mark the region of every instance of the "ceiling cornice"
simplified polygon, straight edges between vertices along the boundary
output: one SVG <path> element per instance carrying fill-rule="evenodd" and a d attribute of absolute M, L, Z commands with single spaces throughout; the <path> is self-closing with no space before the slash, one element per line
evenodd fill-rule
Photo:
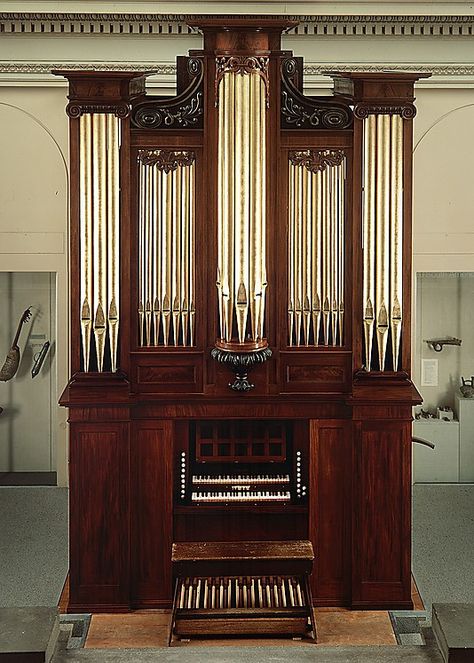
<path fill-rule="evenodd" d="M 14 13 L 2 12 L 0 16 L 0 35 L 34 34 L 115 35 L 167 35 L 184 36 L 194 34 L 198 31 L 188 26 L 186 22 L 205 17 L 202 15 L 115 13 Z M 472 37 L 474 33 L 474 16 L 464 15 L 363 15 L 282 15 L 281 19 L 294 19 L 300 21 L 298 26 L 290 30 L 288 34 L 306 36 L 336 36 L 341 35 L 367 37 L 373 36 L 436 37 L 445 37 L 450 38 L 464 36 Z M 233 15 L 234 20 L 240 16 Z"/>

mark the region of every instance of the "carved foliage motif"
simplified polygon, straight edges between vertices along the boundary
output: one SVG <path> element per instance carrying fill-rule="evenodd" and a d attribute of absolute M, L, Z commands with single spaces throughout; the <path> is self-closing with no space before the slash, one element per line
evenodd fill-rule
<path fill-rule="evenodd" d="M 138 154 L 138 160 L 144 165 L 153 165 L 166 173 L 176 170 L 180 166 L 184 167 L 189 166 L 195 161 L 195 153 L 188 151 L 153 150 L 140 150 Z"/>
<path fill-rule="evenodd" d="M 218 102 L 218 89 L 219 83 L 225 73 L 230 72 L 243 74 L 257 72 L 262 78 L 265 84 L 266 95 L 268 107 L 269 95 L 269 88 L 268 69 L 269 57 L 245 56 L 222 56 L 216 58 L 216 80 L 215 84 L 216 98 L 216 105 Z"/>
<path fill-rule="evenodd" d="M 292 164 L 296 166 L 303 166 L 309 171 L 314 173 L 325 170 L 326 167 L 336 166 L 342 163 L 345 156 L 343 150 L 305 150 L 303 151 L 291 151 L 289 154 L 289 159 Z"/>
<path fill-rule="evenodd" d="M 297 67 L 296 62 L 292 57 L 283 61 L 281 71 L 282 88 L 281 93 L 281 120 L 282 128 L 291 129 L 345 129 L 350 127 L 352 123 L 352 113 L 350 107 L 345 103 L 322 97 L 309 97 L 302 94 L 295 86 L 293 81 Z"/>
<path fill-rule="evenodd" d="M 190 84 L 182 94 L 175 98 L 148 100 L 135 106 L 132 115 L 132 125 L 139 128 L 148 129 L 199 129 L 203 127 L 204 98 L 203 81 L 203 65 L 201 60 L 197 58 L 191 58 L 188 64 L 188 70 L 192 78 Z"/>

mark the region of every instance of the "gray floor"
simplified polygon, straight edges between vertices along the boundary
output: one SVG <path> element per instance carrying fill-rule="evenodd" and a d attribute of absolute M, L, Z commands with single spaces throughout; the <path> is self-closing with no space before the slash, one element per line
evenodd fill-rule
<path fill-rule="evenodd" d="M 413 572 L 426 609 L 430 615 L 432 603 L 474 603 L 474 484 L 416 484 L 413 489 Z"/>
<path fill-rule="evenodd" d="M 67 573 L 67 490 L 51 487 L 0 487 L 0 606 L 56 605 Z M 413 568 L 420 591 L 427 607 L 433 602 L 474 602 L 474 562 L 472 553 L 474 538 L 474 486 L 415 485 L 414 492 Z M 235 648 L 231 647 L 195 648 L 125 650 L 78 650 L 58 651 L 53 663 L 124 663 L 160 661 L 164 663 L 194 663 L 204 661 L 216 663 L 238 662 L 251 663 L 285 663 L 292 661 L 328 663 L 441 663 L 441 658 L 434 646 L 420 647 L 405 646 L 389 647 L 301 647 Z"/>
<path fill-rule="evenodd" d="M 150 663 L 158 661 L 165 663 L 287 663 L 295 661 L 305 663 L 444 663 L 438 651 L 431 647 L 382 646 L 376 647 L 322 647 L 309 645 L 305 648 L 285 647 L 243 647 L 239 648 L 229 647 L 196 648 L 156 649 L 124 650 L 75 650 L 60 652 L 53 658 L 52 663 L 136 663 Z"/>
<path fill-rule="evenodd" d="M 57 605 L 67 573 L 68 565 L 68 519 L 67 490 L 55 487 L 0 487 L 0 607 L 19 606 L 53 606 Z"/>

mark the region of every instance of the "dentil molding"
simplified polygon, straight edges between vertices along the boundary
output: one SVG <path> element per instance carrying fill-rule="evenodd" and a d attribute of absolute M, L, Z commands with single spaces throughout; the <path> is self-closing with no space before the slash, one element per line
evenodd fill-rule
<path fill-rule="evenodd" d="M 16 13 L 2 12 L 0 16 L 0 34 L 36 34 L 115 35 L 185 35 L 195 34 L 197 30 L 188 26 L 187 21 L 204 17 L 201 15 L 172 15 L 124 13 Z M 299 26 L 290 30 L 287 34 L 306 36 L 338 36 L 342 35 L 368 37 L 372 36 L 437 37 L 445 37 L 450 38 L 464 36 L 468 37 L 474 35 L 474 16 L 460 15 L 416 15 L 394 16 L 388 15 L 373 16 L 345 15 L 285 15 L 280 18 L 300 20 Z M 234 20 L 240 16 L 233 15 Z"/>

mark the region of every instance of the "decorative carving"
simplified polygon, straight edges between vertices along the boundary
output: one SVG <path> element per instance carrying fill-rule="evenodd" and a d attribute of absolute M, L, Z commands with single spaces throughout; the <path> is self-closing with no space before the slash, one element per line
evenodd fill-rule
<path fill-rule="evenodd" d="M 205 15 L 199 15 L 103 12 L 91 13 L 53 12 L 1 12 L 0 17 L 0 32 L 8 34 L 72 34 L 82 37 L 91 34 L 119 34 L 124 37 L 135 38 L 139 35 L 171 35 L 182 38 L 198 33 L 198 29 L 187 24 L 194 19 L 204 20 Z M 339 35 L 344 36 L 385 37 L 392 40 L 394 35 L 400 35 L 407 39 L 419 37 L 433 38 L 437 36 L 446 39 L 457 39 L 461 36 L 472 36 L 474 21 L 472 16 L 466 15 L 347 15 L 316 15 L 284 15 L 279 18 L 300 21 L 297 26 L 290 29 L 289 33 L 312 39 L 316 36 Z M 248 18 L 248 15 L 236 15 L 232 18 Z"/>
<path fill-rule="evenodd" d="M 204 96 L 203 81 L 203 65 L 201 60 L 197 58 L 191 58 L 188 64 L 188 70 L 192 78 L 190 84 L 181 95 L 170 99 L 161 99 L 157 96 L 154 100 L 149 99 L 135 106 L 132 115 L 132 125 L 139 128 L 150 129 L 164 129 L 168 128 L 195 129 L 203 127 Z"/>
<path fill-rule="evenodd" d="M 311 97 L 303 95 L 294 85 L 293 78 L 297 69 L 297 63 L 293 57 L 282 61 L 281 72 L 282 87 L 281 96 L 281 122 L 282 128 L 291 129 L 342 129 L 349 128 L 352 123 L 352 113 L 348 104 L 325 97 Z"/>
<path fill-rule="evenodd" d="M 216 107 L 218 104 L 218 89 L 219 83 L 225 73 L 230 72 L 243 74 L 257 72 L 263 79 L 265 85 L 267 108 L 269 101 L 269 90 L 268 69 L 269 57 L 245 56 L 222 56 L 216 58 L 216 70 L 215 89 Z"/>
<path fill-rule="evenodd" d="M 118 118 L 122 119 L 127 118 L 131 111 L 131 105 L 126 102 L 121 102 L 117 104 L 92 104 L 85 102 L 84 103 L 74 101 L 67 104 L 66 111 L 67 115 L 72 118 L 77 118 L 84 114 L 103 113 L 108 113 L 116 115 Z"/>
<path fill-rule="evenodd" d="M 49 74 L 51 70 L 92 71 L 149 71 L 159 76 L 176 76 L 176 65 L 168 63 L 157 63 L 153 61 L 137 61 L 133 63 L 111 62 L 96 63 L 92 62 L 65 62 L 15 61 L 0 61 L 0 73 L 9 74 Z M 433 64 L 390 64 L 390 71 L 397 72 L 421 72 L 430 73 L 434 76 L 474 76 L 474 66 L 467 64 Z M 375 65 L 368 64 L 344 65 L 336 62 L 323 65 L 313 64 L 305 64 L 303 68 L 304 76 L 328 75 L 335 72 L 356 72 L 379 73 L 387 72 L 387 64 Z"/>
<path fill-rule="evenodd" d="M 399 115 L 406 120 L 413 119 L 417 113 L 414 104 L 410 103 L 395 105 L 388 105 L 365 103 L 363 102 L 358 104 L 354 108 L 354 116 L 358 119 L 365 119 L 370 115 L 388 114 L 389 115 Z"/>
<path fill-rule="evenodd" d="M 158 169 L 168 173 L 172 171 L 177 170 L 178 166 L 189 166 L 195 161 L 195 153 L 188 151 L 182 151 L 160 150 L 140 150 L 138 154 L 138 160 L 144 165 L 155 165 Z"/>
<path fill-rule="evenodd" d="M 222 349 L 218 347 L 211 349 L 211 355 L 213 359 L 222 364 L 228 364 L 235 373 L 235 379 L 233 383 L 229 383 L 229 387 L 235 391 L 244 392 L 248 392 L 256 386 L 248 381 L 248 370 L 256 364 L 263 363 L 267 361 L 272 355 L 272 351 L 268 346 L 252 352 L 236 352 Z"/>
<path fill-rule="evenodd" d="M 338 166 L 343 162 L 345 154 L 343 150 L 305 150 L 303 151 L 291 151 L 289 154 L 289 159 L 292 164 L 296 166 L 303 166 L 309 171 L 314 173 L 325 170 L 329 166 Z"/>

